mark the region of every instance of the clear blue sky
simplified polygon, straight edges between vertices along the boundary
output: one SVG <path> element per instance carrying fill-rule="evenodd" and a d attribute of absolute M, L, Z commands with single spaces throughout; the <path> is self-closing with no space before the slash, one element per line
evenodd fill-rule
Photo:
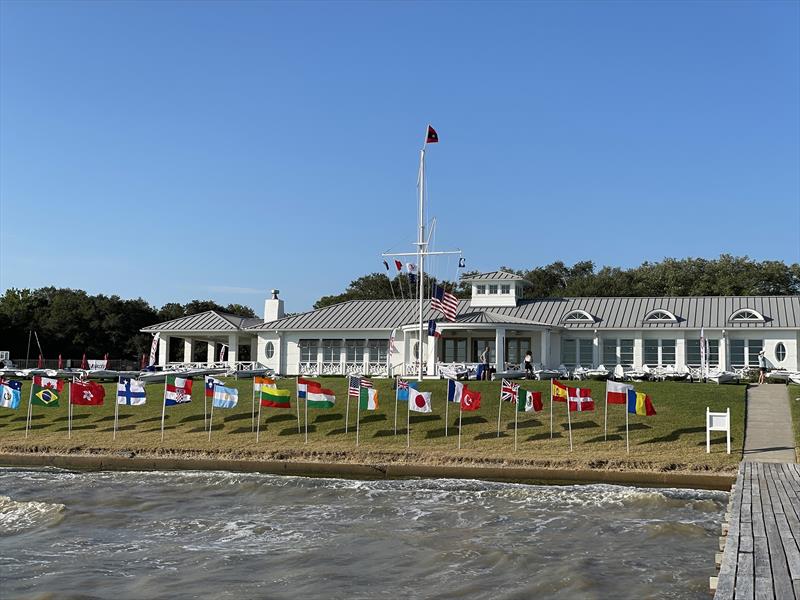
<path fill-rule="evenodd" d="M 410 249 L 415 236 L 417 155 L 427 121 L 437 128 L 441 141 L 428 152 L 429 214 L 438 218 L 437 247 L 464 249 L 469 269 L 528 268 L 557 260 L 627 266 L 669 257 L 715 257 L 724 252 L 796 263 L 800 251 L 800 2 L 537 2 L 521 3 L 396 2 L 317 3 L 9 2 L 0 2 L 0 287 L 66 286 L 162 303 L 198 298 L 252 305 L 260 314 L 267 289 L 279 287 L 290 311 L 305 310 L 321 295 L 341 292 L 353 278 L 381 269 L 380 251 Z M 440 260 L 436 275 L 453 277 L 455 270 Z"/>

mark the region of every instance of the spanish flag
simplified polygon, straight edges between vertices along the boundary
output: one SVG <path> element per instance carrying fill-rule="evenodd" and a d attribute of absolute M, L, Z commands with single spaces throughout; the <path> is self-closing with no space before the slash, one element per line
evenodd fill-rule
<path fill-rule="evenodd" d="M 630 389 L 627 394 L 627 399 L 628 413 L 646 416 L 650 416 L 657 415 L 650 397 L 646 393 L 637 392 L 633 389 Z"/>
<path fill-rule="evenodd" d="M 557 380 L 551 380 L 551 397 L 552 401 L 563 402 L 567 402 L 568 398 L 569 398 L 568 387 L 563 384 Z"/>

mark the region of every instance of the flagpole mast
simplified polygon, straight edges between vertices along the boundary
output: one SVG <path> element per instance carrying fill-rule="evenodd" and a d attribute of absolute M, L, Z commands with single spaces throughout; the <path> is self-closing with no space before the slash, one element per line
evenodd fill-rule
<path fill-rule="evenodd" d="M 116 398 L 115 396 L 115 404 L 114 427 L 112 440 L 115 440 L 118 420 L 118 408 L 119 404 L 118 399 L 118 393 Z M 120 385 L 122 378 L 120 375 L 118 378 L 118 386 Z"/>
<path fill-rule="evenodd" d="M 359 398 L 357 401 L 357 418 L 356 441 L 356 448 L 359 444 L 360 422 L 360 397 L 362 388 L 360 383 L 359 392 Z M 348 395 L 348 401 L 349 399 L 349 393 Z"/>
<path fill-rule="evenodd" d="M 462 406 L 460 401 L 459 404 L 459 423 L 458 444 L 458 449 L 462 448 L 461 447 L 461 439 L 462 417 L 463 411 Z"/>
<path fill-rule="evenodd" d="M 418 275 L 418 291 L 419 328 L 418 367 L 418 381 L 421 382 L 423 377 L 422 353 L 423 327 L 423 300 L 424 264 L 425 238 L 424 203 L 425 156 L 425 150 L 427 142 L 428 129 L 431 125 L 427 125 L 425 133 L 425 136 L 422 148 L 420 152 L 420 161 L 418 178 L 419 198 L 417 255 Z"/>
<path fill-rule="evenodd" d="M 308 442 L 308 390 L 305 395 L 305 408 L 304 415 L 305 435 L 305 439 L 304 443 L 307 444 Z M 298 410 L 299 412 L 299 405 Z"/>
<path fill-rule="evenodd" d="M 566 404 L 568 416 L 569 437 L 570 443 L 570 452 L 574 451 L 573 450 L 573 445 L 571 425 L 571 418 L 570 399 L 569 390 L 567 394 Z M 580 402 L 580 392 L 578 392 L 578 398 L 575 402 Z"/>
<path fill-rule="evenodd" d="M 409 397 L 407 403 L 407 449 L 410 448 L 410 388 L 409 390 Z"/>
<path fill-rule="evenodd" d="M 298 435 L 301 431 L 300 414 L 300 412 L 299 393 L 297 393 L 298 398 L 297 399 L 297 415 L 298 431 Z M 299 390 L 299 377 L 296 377 L 296 391 Z M 307 395 L 307 390 L 306 392 L 306 397 Z"/>
<path fill-rule="evenodd" d="M 550 438 L 553 439 L 553 382 L 551 378 L 550 395 Z"/>
<path fill-rule="evenodd" d="M 34 385 L 34 378 L 32 378 L 30 387 L 29 392 L 29 401 L 28 412 L 26 422 L 25 438 L 28 439 L 29 430 L 32 414 L 32 392 Z"/>
<path fill-rule="evenodd" d="M 626 403 L 625 407 L 626 421 L 626 450 L 629 455 L 629 420 L 628 413 L 629 415 L 627 396 L 626 394 Z"/>
<path fill-rule="evenodd" d="M 607 425 L 608 403 L 608 384 L 606 383 L 605 401 L 604 422 L 604 441 L 607 441 Z"/>
<path fill-rule="evenodd" d="M 518 423 L 519 401 L 519 396 L 516 403 L 515 408 L 515 417 L 514 440 L 514 451 L 517 452 L 517 439 Z"/>
<path fill-rule="evenodd" d="M 72 410 L 71 393 L 72 385 L 70 385 L 68 391 L 68 439 L 71 439 L 72 415 Z"/>
<path fill-rule="evenodd" d="M 448 422 L 449 418 L 448 416 L 449 402 L 450 404 L 449 394 L 447 394 L 445 399 L 446 401 L 445 406 L 446 410 L 445 419 L 445 436 L 448 437 Z M 448 392 L 449 390 L 449 382 L 448 384 Z"/>
<path fill-rule="evenodd" d="M 169 376 L 165 377 L 164 394 L 162 405 L 161 428 L 161 443 L 164 439 L 164 427 L 165 411 L 166 403 L 167 383 Z M 204 397 L 205 399 L 205 392 Z"/>
<path fill-rule="evenodd" d="M 209 423 L 208 430 L 208 440 L 210 443 L 213 419 L 214 405 L 214 400 L 212 396 L 212 405 L 210 413 Z"/>
<path fill-rule="evenodd" d="M 398 380 L 399 379 L 395 378 L 395 400 L 394 423 L 394 434 L 396 437 L 397 431 L 397 427 L 398 405 L 398 399 L 399 389 Z M 408 397 L 407 400 L 408 402 Z"/>
<path fill-rule="evenodd" d="M 256 413 L 255 404 L 255 378 L 254 376 L 252 387 L 252 405 L 251 428 L 251 432 L 253 432 L 255 428 L 255 411 Z"/>
<path fill-rule="evenodd" d="M 500 435 L 501 417 L 502 408 L 502 396 L 499 402 L 498 412 L 497 429 L 497 436 L 499 439 Z M 502 387 L 502 382 L 501 385 Z"/>
<path fill-rule="evenodd" d="M 259 395 L 258 412 L 258 416 L 256 426 L 256 443 L 258 443 L 259 439 L 260 430 L 261 414 L 261 388 L 259 388 Z"/>

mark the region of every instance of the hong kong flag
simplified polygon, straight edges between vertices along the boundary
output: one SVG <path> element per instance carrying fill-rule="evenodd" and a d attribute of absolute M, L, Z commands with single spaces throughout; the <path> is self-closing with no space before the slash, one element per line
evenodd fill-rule
<path fill-rule="evenodd" d="M 95 382 L 88 381 L 86 382 L 72 382 L 70 388 L 70 400 L 73 405 L 103 405 L 104 402 L 105 390 L 102 385 Z"/>
<path fill-rule="evenodd" d="M 428 124 L 426 140 L 426 143 L 438 143 L 439 140 L 438 135 L 434 128 L 429 125 Z"/>
<path fill-rule="evenodd" d="M 468 389 L 466 385 L 463 388 L 461 400 L 461 410 L 468 411 L 478 410 L 480 407 L 481 396 L 480 392 Z"/>

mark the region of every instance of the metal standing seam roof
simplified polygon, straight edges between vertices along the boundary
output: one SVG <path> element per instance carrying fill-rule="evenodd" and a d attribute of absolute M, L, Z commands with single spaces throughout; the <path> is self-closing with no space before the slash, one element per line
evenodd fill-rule
<path fill-rule="evenodd" d="M 211 332 L 232 332 L 239 331 L 263 322 L 263 319 L 243 317 L 211 310 L 192 315 L 181 317 L 168 321 L 152 325 L 141 329 L 144 332 L 198 331 Z"/>
<path fill-rule="evenodd" d="M 469 300 L 459 300 L 457 322 L 534 324 L 565 328 L 569 330 L 593 329 L 699 329 L 800 328 L 800 296 L 744 296 L 740 297 L 609 297 L 551 298 L 520 301 L 517 306 L 503 307 L 472 307 Z M 404 325 L 416 323 L 418 318 L 418 300 L 352 300 L 286 318 L 251 326 L 250 330 L 285 330 L 382 329 L 387 330 Z M 765 316 L 766 322 L 730 322 L 729 318 L 737 309 L 750 308 Z M 660 308 L 672 312 L 678 319 L 677 323 L 645 323 L 644 318 L 649 312 Z M 598 320 L 594 323 L 562 323 L 563 316 L 576 309 L 585 310 Z M 430 302 L 426 300 L 423 305 L 423 319 L 443 320 L 442 313 L 430 309 Z"/>
<path fill-rule="evenodd" d="M 466 277 L 462 277 L 462 281 L 468 282 L 475 281 L 497 280 L 512 281 L 521 281 L 528 283 L 525 278 L 511 272 L 498 270 L 498 271 L 483 273 Z"/>

